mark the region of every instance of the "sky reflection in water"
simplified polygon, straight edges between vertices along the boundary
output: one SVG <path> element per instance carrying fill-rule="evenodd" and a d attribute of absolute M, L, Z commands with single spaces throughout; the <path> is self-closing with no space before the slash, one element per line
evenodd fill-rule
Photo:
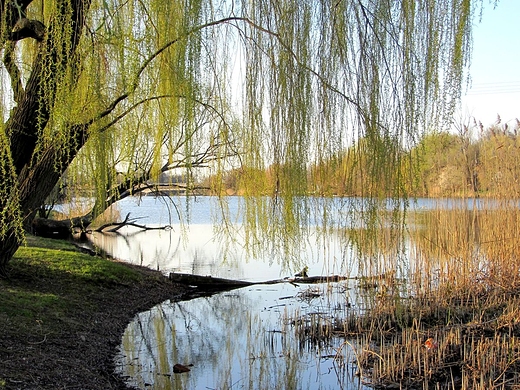
<path fill-rule="evenodd" d="M 331 285 L 297 286 L 287 283 L 272 285 L 259 285 L 178 303 L 166 302 L 138 315 L 126 330 L 116 363 L 119 373 L 128 377 L 128 382 L 140 388 L 169 389 L 363 389 L 354 373 L 352 343 L 345 343 L 340 339 L 312 345 L 300 341 L 290 320 L 300 315 L 305 319 L 344 317 L 351 310 L 358 310 L 363 307 L 363 298 L 353 293 L 352 281 Z M 211 220 L 212 198 L 203 198 L 191 204 L 191 224 L 186 231 L 172 221 L 171 208 L 166 202 L 144 197 L 139 203 L 130 199 L 121 204 L 121 215 L 131 212 L 133 217 L 144 217 L 139 223 L 172 224 L 173 230 L 140 232 L 136 234 L 129 228 L 116 235 L 93 235 L 93 241 L 112 256 L 166 272 L 179 272 L 255 281 L 263 281 L 290 276 L 303 265 L 309 265 L 309 275 L 325 275 L 336 274 L 356 276 L 359 262 L 354 248 L 345 244 L 338 230 L 324 236 L 312 227 L 309 238 L 299 246 L 298 260 L 273 257 L 265 253 L 256 257 L 248 256 L 239 240 L 227 243 L 215 234 Z M 173 364 L 193 364 L 189 373 L 173 374 Z M 306 295 L 309 289 L 315 289 L 316 294 Z M 419 203 L 416 208 L 426 207 Z M 237 229 L 237 237 L 242 233 Z"/>
<path fill-rule="evenodd" d="M 306 300 L 303 294 L 308 288 L 323 289 L 324 285 L 310 287 L 302 285 L 298 287 L 287 283 L 279 285 L 258 285 L 189 301 L 176 303 L 166 302 L 138 315 L 125 332 L 120 355 L 117 360 L 120 374 L 131 376 L 128 382 L 141 388 L 170 389 L 346 389 L 360 388 L 354 375 L 355 368 L 350 364 L 353 359 L 350 347 L 338 339 L 313 345 L 299 340 L 290 319 L 295 312 L 307 317 L 328 313 L 331 306 L 341 317 L 349 309 L 350 291 L 340 284 L 333 287 L 333 291 Z M 176 363 L 193 364 L 188 374 L 173 374 L 173 367 Z"/>

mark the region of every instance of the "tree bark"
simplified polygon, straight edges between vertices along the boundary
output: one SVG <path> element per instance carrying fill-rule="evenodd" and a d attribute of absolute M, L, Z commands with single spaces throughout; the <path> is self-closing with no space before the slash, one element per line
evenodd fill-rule
<path fill-rule="evenodd" d="M 11 196 L 18 196 L 24 228 L 29 229 L 37 211 L 56 184 L 66 168 L 86 141 L 85 130 L 89 125 L 71 125 L 73 141 L 67 144 L 75 146 L 66 149 L 61 145 L 51 145 L 36 157 L 34 153 L 38 140 L 39 131 L 47 125 L 58 83 L 58 69 L 62 70 L 71 65 L 84 25 L 84 16 L 90 5 L 90 0 L 71 0 L 72 14 L 70 41 L 67 46 L 71 48 L 66 56 L 59 57 L 56 52 L 64 42 L 59 45 L 53 42 L 53 31 L 66 28 L 62 26 L 64 18 L 58 12 L 51 23 L 46 38 L 41 41 L 25 90 L 19 93 L 19 100 L 4 128 L 5 134 L 9 137 L 11 158 L 17 177 L 17 195 L 14 191 Z M 21 243 L 17 225 L 12 221 L 6 221 L 8 225 L 0 238 L 0 276 L 6 276 L 9 262 Z M 6 13 L 7 24 L 13 26 L 25 16 L 25 9 L 31 0 L 16 3 L 10 1 L 1 3 L 0 13 Z M 58 0 L 58 9 L 68 13 L 68 1 Z M 0 199 L 0 209 L 7 207 L 9 199 Z M 10 172 L 4 172 L 0 179 L 9 182 Z M 54 81 L 46 84 L 45 99 L 43 98 L 44 79 Z M 26 38 L 22 35 L 7 37 L 12 40 Z M 22 6 L 21 12 L 16 13 L 11 9 Z M 44 75 L 42 71 L 44 63 L 48 65 Z M 38 26 L 40 35 L 42 26 L 41 22 Z M 24 35 L 31 36 L 25 30 Z"/>
<path fill-rule="evenodd" d="M 289 279 L 277 279 L 264 281 L 252 282 L 240 280 L 222 278 L 181 273 L 175 273 L 173 272 L 168 275 L 170 280 L 176 283 L 196 286 L 199 288 L 208 290 L 215 289 L 219 289 L 224 290 L 245 287 L 257 284 L 277 284 L 281 283 L 306 284 L 312 284 L 343 281 L 350 279 L 348 277 L 340 275 L 296 277 Z"/>
<path fill-rule="evenodd" d="M 20 239 L 14 234 L 10 234 L 9 236 L 5 237 L 0 242 L 0 278 L 4 278 L 8 277 L 8 266 L 9 262 L 22 243 Z"/>
<path fill-rule="evenodd" d="M 92 220 L 89 214 L 88 216 L 61 220 L 55 220 L 44 218 L 35 218 L 32 223 L 31 230 L 34 235 L 43 237 L 65 239 L 70 238 L 75 229 L 85 233 L 87 227 L 91 224 Z"/>

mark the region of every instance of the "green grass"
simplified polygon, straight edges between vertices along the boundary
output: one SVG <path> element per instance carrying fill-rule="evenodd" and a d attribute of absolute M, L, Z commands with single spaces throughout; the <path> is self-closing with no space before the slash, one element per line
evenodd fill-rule
<path fill-rule="evenodd" d="M 13 266 L 27 269 L 36 270 L 44 274 L 51 273 L 61 273 L 70 278 L 75 278 L 92 283 L 107 283 L 126 284 L 138 282 L 141 276 L 139 273 L 124 265 L 117 262 L 107 260 L 102 258 L 81 253 L 69 242 L 57 240 L 37 238 L 30 236 L 27 241 L 27 246 L 20 248 L 15 255 L 12 262 Z"/>
<path fill-rule="evenodd" d="M 174 296 L 179 291 L 166 277 L 158 272 L 78 252 L 75 246 L 65 241 L 44 239 L 28 236 L 27 245 L 19 249 L 8 266 L 9 278 L 0 280 L 0 352 L 3 362 L 0 366 L 0 388 L 24 388 L 52 389 L 76 387 L 79 382 L 83 388 L 114 388 L 111 364 L 115 348 L 126 325 L 135 313 Z M 63 366 L 58 361 L 66 362 L 66 376 Z"/>
<path fill-rule="evenodd" d="M 33 248 L 44 248 L 58 250 L 62 250 L 75 251 L 75 246 L 71 242 L 64 240 L 59 240 L 48 238 L 39 237 L 31 235 L 26 235 L 26 247 Z"/>
<path fill-rule="evenodd" d="M 57 320 L 67 320 L 68 313 L 82 307 L 87 310 L 96 309 L 92 307 L 87 307 L 85 296 L 100 289 L 109 288 L 118 285 L 124 286 L 142 282 L 143 277 L 141 273 L 121 263 L 81 253 L 71 243 L 64 241 L 38 238 L 30 236 L 27 240 L 27 246 L 19 248 L 10 263 L 10 269 L 11 279 L 0 281 L 0 315 L 13 321 L 19 321 L 21 325 L 34 326 L 37 320 L 47 323 Z"/>
<path fill-rule="evenodd" d="M 33 318 L 38 313 L 42 313 L 45 309 L 53 307 L 56 309 L 63 304 L 63 300 L 55 294 L 34 292 L 16 288 L 8 288 L 0 292 L 0 306 L 5 314 L 11 317 L 17 316 L 21 316 Z"/>

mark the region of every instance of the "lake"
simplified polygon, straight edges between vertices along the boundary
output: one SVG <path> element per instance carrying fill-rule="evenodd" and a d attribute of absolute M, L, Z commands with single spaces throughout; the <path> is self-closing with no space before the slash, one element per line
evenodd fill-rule
<path fill-rule="evenodd" d="M 284 242 L 277 242 L 279 235 L 254 236 L 253 245 L 247 231 L 243 228 L 244 200 L 238 196 L 221 199 L 211 197 L 183 198 L 167 198 L 144 197 L 125 199 L 117 204 L 116 212 L 123 218 L 129 213 L 136 223 L 152 226 L 168 225 L 169 229 L 142 231 L 133 227 L 125 227 L 116 233 L 95 233 L 91 235 L 92 242 L 113 257 L 168 273 L 173 272 L 197 274 L 259 282 L 291 277 L 304 266 L 308 266 L 310 275 L 345 275 L 352 279 L 339 283 L 309 285 L 287 282 L 274 285 L 261 284 L 182 302 L 164 302 L 139 315 L 127 326 L 116 360 L 117 372 L 126 378 L 128 384 L 144 389 L 364 389 L 354 363 L 358 347 L 354 341 L 336 337 L 323 339 L 306 337 L 297 322 L 327 324 L 354 314 L 361 314 L 370 304 L 370 292 L 359 288 L 360 277 L 384 271 L 385 264 L 395 266 L 397 261 L 412 256 L 415 251 L 412 241 L 383 235 L 376 251 L 366 239 L 352 238 L 366 227 L 365 214 L 370 215 L 370 204 L 359 198 L 335 199 L 327 201 L 316 199 L 304 208 L 311 211 L 299 223 L 304 224 L 305 232 L 288 250 Z M 481 200 L 447 200 L 437 201 L 420 199 L 407 206 L 414 211 L 432 210 L 439 207 L 471 209 L 485 207 Z M 406 230 L 399 221 L 386 220 L 391 226 L 378 225 L 380 229 L 390 232 L 395 228 Z M 398 280 L 406 280 L 409 265 L 405 262 L 398 267 Z M 403 205 L 399 202 L 386 201 L 381 210 L 401 209 Z M 174 373 L 174 364 L 189 366 L 188 373 Z M 311 210 L 327 210 L 327 217 Z M 328 230 L 320 218 L 328 218 Z M 406 295 L 405 284 L 400 287 Z"/>
<path fill-rule="evenodd" d="M 279 249 L 284 245 L 269 236 L 260 238 L 270 242 L 258 243 L 261 248 L 257 251 L 245 248 L 246 234 L 240 226 L 243 222 L 244 203 L 240 197 L 229 197 L 222 200 L 215 197 L 165 198 L 148 196 L 144 197 L 128 197 L 117 203 L 115 208 L 121 219 L 129 213 L 136 223 L 149 226 L 171 226 L 171 229 L 144 231 L 130 227 L 123 228 L 116 234 L 93 232 L 91 239 L 94 244 L 117 259 L 163 271 L 166 275 L 170 272 L 178 272 L 255 281 L 269 280 L 292 275 L 306 265 L 311 275 L 323 275 L 338 274 L 357 277 L 360 251 L 353 244 L 344 230 L 363 226 L 359 214 L 371 207 L 359 198 L 337 198 L 323 206 L 320 199 L 316 200 L 315 208 L 326 207 L 329 220 L 329 228 L 325 233 L 317 216 L 309 213 L 307 220 L 308 228 L 305 236 L 295 244 L 296 251 L 284 252 Z M 446 199 L 440 200 L 418 199 L 407 206 L 412 210 L 431 210 L 438 207 L 449 208 L 479 208 L 490 204 L 480 199 Z M 389 200 L 384 206 L 390 211 L 396 205 Z"/>

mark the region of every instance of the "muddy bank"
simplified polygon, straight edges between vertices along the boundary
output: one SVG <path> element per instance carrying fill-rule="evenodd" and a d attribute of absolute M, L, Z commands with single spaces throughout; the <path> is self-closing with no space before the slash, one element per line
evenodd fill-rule
<path fill-rule="evenodd" d="M 125 328 L 135 314 L 168 299 L 177 300 L 189 298 L 187 288 L 173 283 L 161 274 L 144 268 L 123 265 L 131 269 L 132 280 L 128 281 L 81 278 L 62 270 L 50 270 L 42 265 L 28 265 L 20 261 L 13 261 L 9 280 L 0 280 L 0 389 L 126 389 L 120 377 L 114 375 L 113 357 Z"/>

